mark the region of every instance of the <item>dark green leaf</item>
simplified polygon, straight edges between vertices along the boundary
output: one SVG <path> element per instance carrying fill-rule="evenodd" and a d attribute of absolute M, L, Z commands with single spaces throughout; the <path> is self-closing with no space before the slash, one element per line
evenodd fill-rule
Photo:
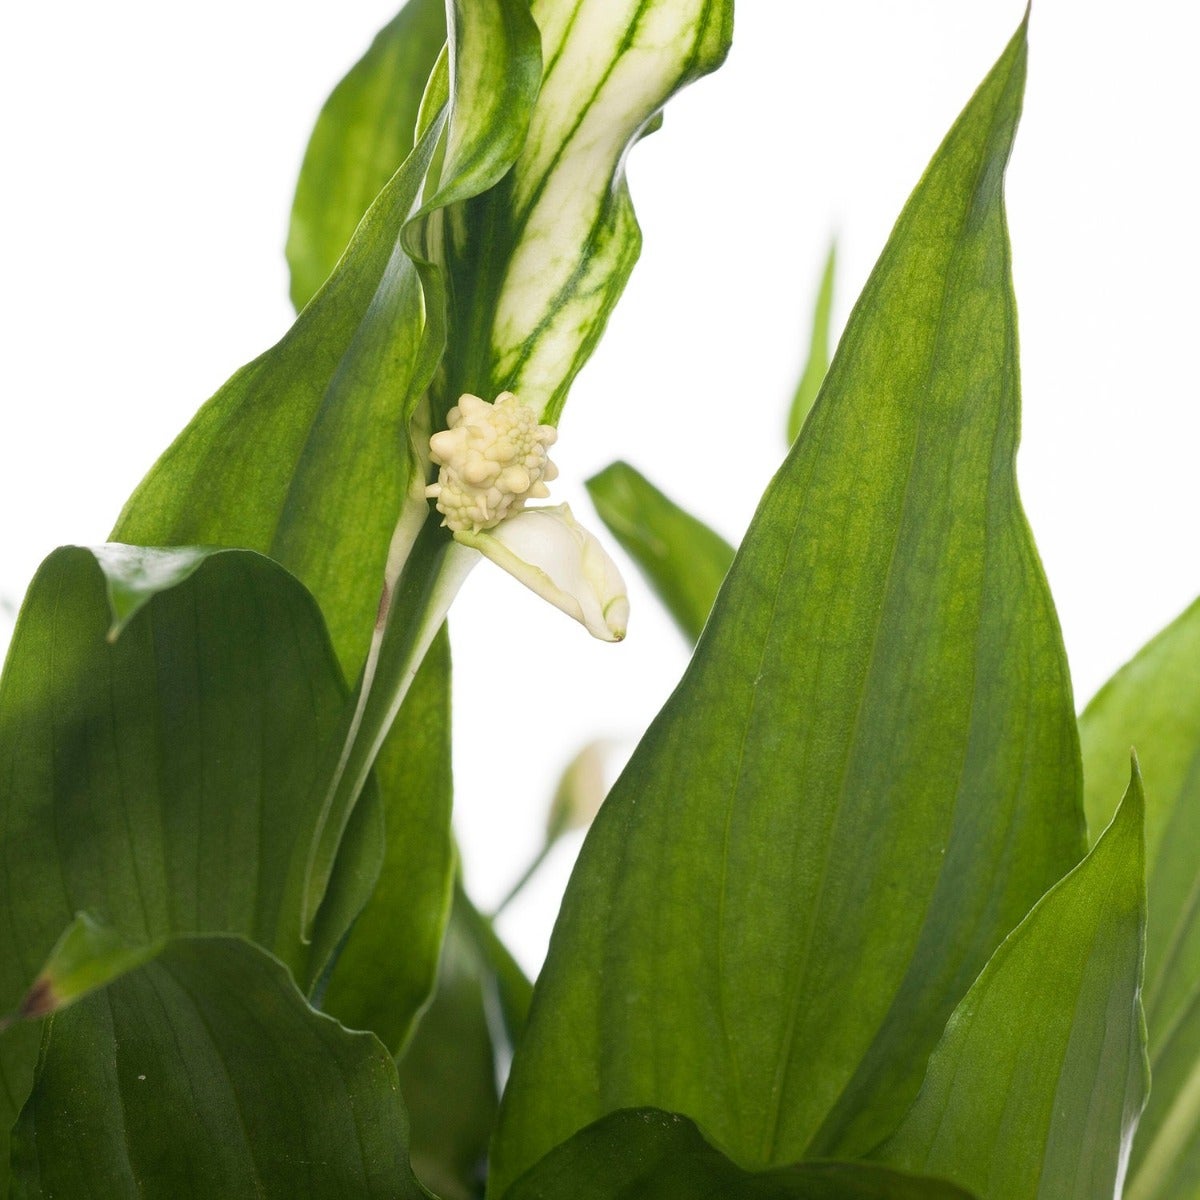
<path fill-rule="evenodd" d="M 448 639 L 443 631 L 426 656 L 374 767 L 385 811 L 385 856 L 372 897 L 358 917 L 333 970 L 323 1007 L 350 1027 L 371 1030 L 396 1054 L 407 1041 L 413 1020 L 427 998 L 436 970 L 452 879 L 453 845 L 448 833 L 452 795 L 450 731 L 450 659 Z"/>
<path fill-rule="evenodd" d="M 829 367 L 830 354 L 829 349 L 831 316 L 836 259 L 836 243 L 832 243 L 829 250 L 814 307 L 808 357 L 794 395 L 788 419 L 787 436 L 789 444 L 794 441 L 810 412 Z"/>
<path fill-rule="evenodd" d="M 502 1108 L 493 1161 L 497 1193 L 554 1146 L 608 1111 L 647 1104 L 690 1115 L 741 1163 L 762 1166 L 864 1152 L 894 1129 L 918 1091 L 926 1061 L 950 1013 L 1002 939 L 1084 851 L 1076 721 L 1057 619 L 1016 491 L 1014 464 L 1018 425 L 1016 332 L 1001 184 L 1022 100 L 1026 51 L 1023 25 L 942 146 L 908 204 L 853 314 L 815 409 L 753 520 L 685 677 L 639 746 L 588 836 L 566 896 Z"/>
<path fill-rule="evenodd" d="M 674 503 L 629 464 L 617 461 L 587 481 L 588 491 L 604 523 L 639 567 L 688 640 L 694 642 L 699 636 L 734 555 L 734 550 L 722 537 Z"/>
<path fill-rule="evenodd" d="M 1131 1139 L 1150 1084 L 1139 995 L 1146 914 L 1144 878 L 1143 795 L 1136 769 L 1120 811 L 1089 857 L 1045 896 L 996 953 L 951 1018 L 917 1100 L 897 1132 L 873 1157 L 907 1169 L 933 1172 L 974 1188 L 984 1200 L 1079 1200 L 1119 1196 Z"/>
<path fill-rule="evenodd" d="M 1111 817 L 1115 781 L 1129 747 L 1135 745 L 1145 773 L 1147 801 L 1147 880 L 1149 904 L 1144 995 L 1154 1086 L 1134 1144 L 1127 1195 L 1133 1200 L 1192 1200 L 1200 1191 L 1200 869 L 1196 860 L 1200 838 L 1200 600 L 1148 644 L 1103 687 L 1080 719 L 1089 828 L 1097 833 Z"/>
<path fill-rule="evenodd" d="M 506 1069 L 527 1008 L 529 984 L 462 890 L 456 888 L 435 994 L 399 1064 L 400 1081 L 412 1119 L 411 1145 L 414 1168 L 420 1178 L 444 1200 L 466 1200 L 481 1195 L 486 1171 L 486 1155 L 498 1105 L 498 1080 Z"/>
<path fill-rule="evenodd" d="M 863 1163 L 806 1163 L 758 1172 L 744 1171 L 709 1144 L 691 1122 L 679 1115 L 652 1109 L 619 1111 L 593 1124 L 550 1152 L 506 1192 L 504 1200 L 720 1200 L 970 1200 L 969 1193 L 949 1183 Z"/>
<path fill-rule="evenodd" d="M 447 203 L 488 187 L 507 170 L 523 138 L 539 76 L 537 34 L 522 0 L 466 0 L 456 6 L 456 90 L 446 110 L 434 110 L 417 147 L 373 203 L 334 273 L 279 343 L 234 375 L 202 409 L 133 494 L 117 526 L 116 539 L 141 544 L 221 544 L 263 550 L 305 582 L 320 604 L 344 669 L 357 675 L 370 640 L 392 534 L 410 489 L 409 422 L 441 354 L 444 323 L 438 275 L 423 265 L 429 253 L 426 214 Z M 412 220 L 435 150 L 444 135 L 439 187 Z"/>
<path fill-rule="evenodd" d="M 242 933 L 267 947 L 305 978 L 321 965 L 300 931 L 305 866 L 322 799 L 312 791 L 312 774 L 340 733 L 346 693 L 316 606 L 303 588 L 278 565 L 254 553 L 234 551 L 208 555 L 195 571 L 157 572 L 163 590 L 143 605 L 114 644 L 107 639 L 111 617 L 105 594 L 121 564 L 132 565 L 131 580 L 142 587 L 144 557 L 110 550 L 99 555 L 82 548 L 63 548 L 43 563 L 25 601 L 0 687 L 0 849 L 0 1013 L 15 1008 L 65 927 L 85 908 L 135 946 L 171 933 L 207 931 Z M 0 1045 L 8 1126 L 29 1085 L 36 1043 L 28 1032 L 13 1030 Z"/>
<path fill-rule="evenodd" d="M 292 1200 L 331 1200 L 335 1197 L 424 1200 L 407 1161 L 407 1123 L 394 1066 L 384 1047 L 371 1034 L 350 1032 L 308 1006 L 283 966 L 258 948 L 234 938 L 185 938 L 172 941 L 157 959 L 55 1017 L 44 1047 L 36 1086 L 13 1133 L 13 1198 L 54 1197 L 63 1200 L 136 1195 L 147 1200 L 212 1200 L 216 1197 L 277 1197 Z"/>
<path fill-rule="evenodd" d="M 445 265 L 449 304 L 447 353 L 429 392 L 431 426 L 439 429 L 464 390 L 492 398 L 504 387 L 512 387 L 547 420 L 557 420 L 572 377 L 594 347 L 636 256 L 640 240 L 620 168 L 627 149 L 674 90 L 718 64 L 727 48 L 731 22 L 731 0 L 630 0 L 569 10 L 552 2 L 536 5 L 546 71 L 525 142 L 511 170 L 482 196 L 448 208 L 440 220 L 422 226 L 426 256 Z M 340 830 L 426 644 L 440 624 L 458 584 L 479 556 L 449 540 L 420 496 L 398 526 L 354 738 L 331 795 L 327 834 L 313 863 L 311 894 L 318 896 L 338 844 Z M 457 146 L 453 130 L 447 139 L 447 161 L 473 152 Z M 434 72 L 430 96 L 446 85 L 441 67 Z M 442 167 L 439 196 L 455 191 Z M 467 54 L 476 39 L 466 35 Z"/>
<path fill-rule="evenodd" d="M 395 582 L 389 559 L 402 509 L 424 521 L 423 467 L 414 479 L 409 424 L 441 355 L 445 333 L 445 279 L 430 261 L 440 234 L 436 210 L 488 187 L 507 170 L 522 142 L 540 76 L 539 36 L 523 0 L 464 0 L 454 6 L 453 71 L 443 62 L 428 93 L 418 144 L 366 214 L 338 267 L 280 343 L 235 375 L 197 416 L 133 495 L 118 525 L 124 539 L 136 532 L 146 543 L 197 541 L 260 548 L 287 565 L 311 588 L 325 614 L 336 651 L 348 675 L 359 674 L 374 632 L 382 588 Z M 421 655 L 414 652 L 378 681 L 383 717 L 359 738 L 361 711 L 350 717 L 345 745 L 335 745 L 312 773 L 322 794 L 318 833 L 304 867 L 303 929 L 318 937 L 319 912 L 331 880 L 362 878 L 364 865 L 347 861 L 345 837 L 371 765 Z M 429 833 L 440 842 L 443 873 L 414 912 L 438 914 L 444 907 L 448 878 L 449 826 Z M 432 983 L 432 954 L 409 964 L 414 973 L 423 961 Z M 359 838 L 356 853 L 370 853 L 371 838 Z"/>
<path fill-rule="evenodd" d="M 334 269 L 364 213 L 413 148 L 417 117 L 427 80 L 446 39 L 445 0 L 408 0 L 397 16 L 380 31 L 365 54 L 339 83 L 322 109 L 310 139 L 298 179 L 287 243 L 287 257 L 291 275 L 291 297 L 298 310 L 304 307 Z"/>

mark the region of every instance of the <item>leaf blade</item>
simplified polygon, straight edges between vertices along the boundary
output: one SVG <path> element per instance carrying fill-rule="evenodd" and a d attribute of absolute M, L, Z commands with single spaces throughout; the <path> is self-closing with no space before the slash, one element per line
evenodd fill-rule
<path fill-rule="evenodd" d="M 297 311 L 304 307 L 332 272 L 368 207 L 414 147 L 418 113 L 427 80 L 447 37 L 444 0 L 410 0 L 376 36 L 364 55 L 338 84 L 322 108 L 305 151 L 292 208 L 286 251 L 291 279 L 290 296 Z"/>
<path fill-rule="evenodd" d="M 313 598 L 276 564 L 251 552 L 182 553 L 170 561 L 184 569 L 157 572 L 156 594 L 148 596 L 142 556 L 69 547 L 51 554 L 30 587 L 0 685 L 0 843 L 0 1012 L 13 1008 L 78 910 L 87 909 L 134 946 L 177 932 L 212 931 L 246 934 L 274 951 L 301 975 L 314 967 L 300 927 L 302 864 L 319 815 L 309 776 L 340 729 L 347 694 Z M 37 1045 L 33 1033 L 13 1029 L 0 1050 L 7 1105 L 19 1105 L 30 1084 Z M 123 566 L 129 567 L 143 603 L 115 643 L 109 640 L 108 590 Z"/>
<path fill-rule="evenodd" d="M 204 1197 L 220 1195 L 356 1196 L 419 1200 L 425 1196 L 407 1164 L 407 1123 L 392 1061 L 373 1035 L 350 1032 L 308 1006 L 282 965 L 258 948 L 237 938 L 176 938 L 151 962 L 55 1017 L 39 1068 L 39 1080 L 14 1132 L 14 1195 L 22 1197 L 137 1194 L 148 1197 Z"/>
<path fill-rule="evenodd" d="M 1077 734 L 1061 636 L 1015 487 L 1017 424 L 1016 349 L 1001 182 L 1019 112 L 1026 56 L 1023 25 L 938 152 L 907 206 L 851 319 L 818 404 L 758 510 L 685 678 L 652 727 L 592 828 L 571 881 L 501 1113 L 493 1170 L 498 1191 L 557 1141 L 612 1109 L 650 1105 L 690 1115 L 738 1160 L 753 1165 L 862 1153 L 892 1129 L 919 1088 L 925 1060 L 952 1009 L 999 941 L 1083 852 Z"/>
<path fill-rule="evenodd" d="M 814 306 L 808 356 L 792 400 L 787 423 L 787 439 L 790 445 L 795 440 L 815 401 L 828 369 L 830 360 L 829 346 L 836 258 L 836 243 L 831 241 Z"/>
<path fill-rule="evenodd" d="M 424 660 L 374 768 L 385 809 L 385 851 L 380 876 L 370 900 L 356 920 L 333 969 L 322 1007 L 352 1028 L 372 1030 L 395 1055 L 400 1053 L 432 986 L 449 908 L 454 858 L 452 839 L 442 834 L 449 829 L 452 794 L 450 731 L 450 659 L 448 638 L 443 630 Z"/>
<path fill-rule="evenodd" d="M 936 1179 L 913 1176 L 867 1163 L 806 1163 L 760 1172 L 744 1171 L 707 1142 L 697 1128 L 686 1117 L 657 1110 L 622 1110 L 598 1121 L 553 1150 L 505 1192 L 505 1200 L 556 1200 L 567 1195 L 582 1200 L 614 1200 L 635 1195 L 664 1200 L 927 1200 L 970 1200 L 969 1194 L 953 1184 Z"/>
<path fill-rule="evenodd" d="M 954 1014 L 933 1057 L 921 1093 L 901 1127 L 874 1157 L 908 1169 L 932 1171 L 974 1187 L 984 1199 L 1120 1196 L 1130 1144 L 1150 1084 L 1139 992 L 1145 927 L 1143 794 L 1136 768 L 1118 815 L 1091 855 L 1047 894 L 999 949 Z"/>
<path fill-rule="evenodd" d="M 689 642 L 698 640 L 719 588 L 735 555 L 732 545 L 672 501 L 626 462 L 615 462 L 586 481 L 587 490 L 603 522 L 627 553 L 633 558 Z"/>
<path fill-rule="evenodd" d="M 1112 788 L 1126 748 L 1135 746 L 1146 775 L 1149 923 L 1147 932 L 1145 1002 L 1154 1085 L 1133 1146 L 1127 1195 L 1142 1200 L 1157 1197 L 1187 1197 L 1200 1185 L 1200 1102 L 1195 1081 L 1200 1060 L 1200 911 L 1193 849 L 1200 834 L 1200 602 L 1194 603 L 1136 654 L 1097 693 L 1080 718 L 1087 814 L 1092 831 L 1102 828 L 1112 814 Z"/>

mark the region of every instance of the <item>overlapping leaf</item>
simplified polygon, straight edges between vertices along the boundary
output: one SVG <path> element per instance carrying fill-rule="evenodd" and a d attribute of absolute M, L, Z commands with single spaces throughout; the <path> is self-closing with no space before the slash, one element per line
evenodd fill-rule
<path fill-rule="evenodd" d="M 425 659 L 374 768 L 384 809 L 383 858 L 376 887 L 339 954 L 322 1006 L 352 1028 L 372 1030 L 396 1054 L 408 1040 L 412 1022 L 426 1000 L 437 963 L 452 877 L 453 845 L 444 832 L 449 826 L 452 797 L 449 688 L 450 660 L 448 640 L 443 632 Z"/>
<path fill-rule="evenodd" d="M 244 934 L 268 948 L 305 981 L 366 896 L 350 881 L 343 881 L 340 929 L 329 927 L 321 946 L 307 944 L 302 935 L 303 866 L 316 830 L 321 800 L 311 790 L 311 775 L 340 731 L 346 691 L 312 597 L 278 565 L 250 552 L 147 551 L 108 547 L 101 551 L 61 548 L 42 565 L 26 599 L 0 687 L 0 1002 L 0 1012 L 13 1009 L 62 931 L 80 910 L 88 910 L 136 946 L 175 932 L 212 931 Z M 36 1043 L 28 1029 L 17 1029 L 0 1043 L 8 1126 L 29 1085 Z M 139 596 L 140 607 L 114 642 L 107 592 Z"/>
<path fill-rule="evenodd" d="M 1101 689 L 1080 718 L 1089 829 L 1097 832 L 1111 816 L 1114 783 L 1130 745 L 1136 747 L 1145 774 L 1147 798 L 1147 876 L 1149 912 L 1146 951 L 1145 1003 L 1154 1086 L 1134 1144 L 1127 1195 L 1132 1200 L 1191 1200 L 1200 1190 L 1200 864 L 1196 850 L 1200 845 L 1200 605 L 1198 601 L 1148 644 Z"/>
<path fill-rule="evenodd" d="M 292 210 L 287 245 L 292 300 L 298 311 L 304 307 L 332 272 L 366 211 L 411 151 L 425 85 L 446 39 L 446 0 L 409 0 L 330 95 L 318 118 L 305 153 Z"/>
<path fill-rule="evenodd" d="M 407 1123 L 394 1065 L 385 1048 L 369 1033 L 353 1033 L 309 1007 L 282 965 L 255 946 L 235 938 L 181 938 L 170 941 L 156 959 L 55 1016 L 40 1062 L 38 1082 L 13 1133 L 13 1196 L 23 1199 L 136 1195 L 151 1200 L 210 1200 L 218 1196 L 271 1196 L 310 1200 L 338 1197 L 425 1200 L 407 1161 Z"/>
<path fill-rule="evenodd" d="M 409 421 L 441 354 L 445 330 L 441 281 L 426 265 L 428 222 L 409 218 L 487 188 L 508 169 L 522 142 L 539 79 L 537 34 L 522 0 L 464 0 L 455 6 L 455 91 L 441 108 L 433 104 L 417 147 L 373 203 L 334 273 L 279 343 L 241 370 L 206 404 L 133 494 L 117 526 L 116 539 L 139 544 L 224 544 L 259 549 L 284 564 L 307 585 L 320 603 L 347 675 L 358 673 L 371 635 L 391 537 L 409 488 Z M 436 193 L 426 194 L 426 173 L 443 136 Z"/>
<path fill-rule="evenodd" d="M 610 0 L 602 5 L 568 0 L 534 0 L 531 9 L 542 35 L 543 80 L 523 149 L 502 184 L 450 215 L 446 249 L 451 278 L 461 282 L 452 296 L 452 327 L 457 333 L 448 348 L 443 406 L 467 390 L 489 398 L 508 388 L 541 412 L 543 421 L 558 422 L 572 379 L 594 347 L 640 251 L 640 236 L 622 167 L 627 150 L 676 89 L 718 66 L 727 52 L 732 29 L 732 0 Z"/>
<path fill-rule="evenodd" d="M 647 1109 L 620 1111 L 595 1123 L 552 1151 L 508 1190 L 504 1200 L 624 1200 L 628 1197 L 651 1197 L 655 1200 L 970 1200 L 970 1194 L 953 1184 L 928 1177 L 920 1177 L 868 1163 L 808 1163 L 756 1172 L 744 1171 L 708 1143 L 692 1123 L 677 1114 Z"/>
<path fill-rule="evenodd" d="M 1014 464 L 1018 422 L 1017 342 L 1001 184 L 1020 108 L 1025 64 L 1023 26 L 950 133 L 907 206 L 854 312 L 816 407 L 756 515 L 685 677 L 641 744 L 589 834 L 569 887 L 502 1108 L 491 1181 L 498 1194 L 550 1149 L 608 1111 L 649 1105 L 689 1115 L 740 1163 L 763 1166 L 864 1152 L 894 1128 L 913 1098 L 947 1017 L 1001 940 L 1083 852 L 1078 749 L 1072 700 L 1056 617 L 1016 491 Z"/>
<path fill-rule="evenodd" d="M 436 991 L 398 1065 L 401 1084 L 412 1121 L 411 1143 L 413 1164 L 418 1176 L 443 1200 L 468 1200 L 481 1195 L 486 1172 L 486 1156 L 498 1106 L 499 1089 L 528 1008 L 530 984 L 460 888 L 456 888 L 454 902 L 443 948 Z"/>
<path fill-rule="evenodd" d="M 639 566 L 687 639 L 693 643 L 699 636 L 734 555 L 733 547 L 708 527 L 674 503 L 628 463 L 615 462 L 587 481 L 588 491 L 604 523 Z"/>
<path fill-rule="evenodd" d="M 956 1010 L 934 1055 L 919 1097 L 896 1134 L 873 1156 L 901 1167 L 948 1177 L 976 1190 L 983 1200 L 1065 1200 L 1120 1196 L 1130 1145 L 1149 1085 L 1140 992 L 1146 921 L 1142 789 L 1136 773 L 1117 816 L 1090 856 L 1047 895 L 999 949 Z"/>
<path fill-rule="evenodd" d="M 829 348 L 836 255 L 836 245 L 831 243 L 814 306 L 808 355 L 794 394 L 788 417 L 787 436 L 789 443 L 794 440 L 812 408 L 829 367 L 830 352 Z"/>

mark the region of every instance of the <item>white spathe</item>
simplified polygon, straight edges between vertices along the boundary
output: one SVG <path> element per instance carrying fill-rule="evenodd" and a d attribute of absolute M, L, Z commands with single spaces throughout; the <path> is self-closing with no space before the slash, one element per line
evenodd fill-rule
<path fill-rule="evenodd" d="M 625 635 L 630 612 L 625 583 L 617 567 L 596 537 L 575 520 L 568 504 L 521 510 L 487 531 L 455 531 L 455 540 L 478 550 L 545 599 L 584 625 L 592 635 L 606 641 L 621 641 Z"/>

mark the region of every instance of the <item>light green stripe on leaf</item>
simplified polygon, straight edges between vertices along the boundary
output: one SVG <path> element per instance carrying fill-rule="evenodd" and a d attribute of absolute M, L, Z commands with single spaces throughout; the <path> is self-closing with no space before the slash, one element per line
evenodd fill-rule
<path fill-rule="evenodd" d="M 622 168 L 625 153 L 677 89 L 719 65 L 727 52 L 732 24 L 732 0 L 607 0 L 603 5 L 572 0 L 535 0 L 531 7 L 542 36 L 543 81 L 523 149 L 503 184 L 449 217 L 447 251 L 453 277 L 463 276 L 454 263 L 474 263 L 473 284 L 454 297 L 453 327 L 471 334 L 448 349 L 446 407 L 464 390 L 490 398 L 505 389 L 513 391 L 551 423 L 558 420 L 571 382 L 598 340 L 640 251 L 640 235 Z"/>
<path fill-rule="evenodd" d="M 648 1105 L 687 1115 L 746 1167 L 863 1154 L 896 1126 L 919 1089 L 927 1057 L 952 1011 L 1000 941 L 1084 852 L 1076 719 L 1057 619 L 1016 491 L 1014 464 L 1018 424 L 1016 328 L 1001 185 L 1020 109 L 1026 53 L 1023 25 L 944 142 L 906 207 L 852 316 L 817 404 L 761 505 L 726 580 L 687 674 L 644 738 L 589 833 L 568 889 L 504 1101 L 492 1159 L 496 1194 L 559 1142 L 610 1111 Z"/>
<path fill-rule="evenodd" d="M 1118 814 L 1089 857 L 1045 896 L 999 949 L 953 1015 L 932 1058 L 921 1093 L 899 1130 L 873 1157 L 898 1166 L 950 1178 L 977 1191 L 982 1200 L 1093 1200 L 1120 1195 L 1133 1132 L 1150 1086 L 1139 992 L 1146 922 L 1142 787 L 1136 770 Z"/>

